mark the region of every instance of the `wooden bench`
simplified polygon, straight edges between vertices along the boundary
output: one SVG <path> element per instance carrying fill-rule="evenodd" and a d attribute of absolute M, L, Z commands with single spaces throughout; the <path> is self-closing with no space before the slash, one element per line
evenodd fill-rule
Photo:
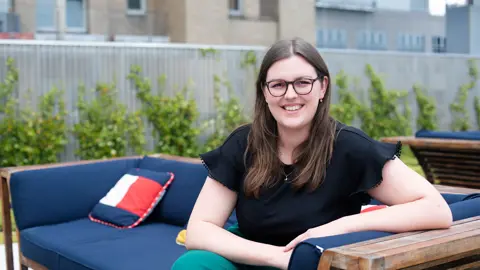
<path fill-rule="evenodd" d="M 331 249 L 325 251 L 320 262 L 318 269 L 406 269 L 449 269 L 461 267 L 459 269 L 480 269 L 480 216 L 455 222 L 453 226 L 446 230 L 433 230 L 398 234 Z"/>
<path fill-rule="evenodd" d="M 458 269 L 475 269 L 468 266 L 478 266 L 480 250 L 480 217 L 457 221 L 452 228 L 445 230 L 433 230 L 422 232 L 403 233 L 354 244 L 326 250 L 320 261 L 318 269 L 404 269 L 427 269 L 435 265 L 441 265 L 441 269 L 450 269 L 455 265 L 463 265 L 464 267 Z M 94 160 L 86 161 L 34 166 L 28 166 L 0 169 L 2 202 L 2 214 L 5 244 L 6 270 L 13 270 L 12 227 L 12 222 L 10 216 L 10 200 L 9 183 L 10 175 L 16 171 L 55 167 L 75 164 L 97 162 Z M 461 194 L 480 193 L 480 190 L 476 189 L 447 186 L 435 185 L 439 192 Z M 28 267 L 35 270 L 47 270 L 43 266 L 24 256 L 19 249 L 21 269 Z M 162 155 L 152 155 L 167 158 L 176 158 L 193 162 L 200 162 L 198 160 Z"/>
<path fill-rule="evenodd" d="M 380 139 L 382 142 L 395 143 L 399 141 L 405 146 L 409 146 L 423 170 L 428 181 L 432 183 L 453 186 L 458 186 L 476 188 L 480 188 L 480 141 L 467 140 L 418 138 L 405 136 L 403 137 L 388 137 Z"/>

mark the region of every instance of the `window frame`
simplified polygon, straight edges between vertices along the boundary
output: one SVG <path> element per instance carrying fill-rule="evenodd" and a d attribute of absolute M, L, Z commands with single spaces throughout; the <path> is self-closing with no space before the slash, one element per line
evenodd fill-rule
<path fill-rule="evenodd" d="M 239 16 L 243 15 L 243 0 L 234 0 L 238 2 L 237 3 L 238 9 L 233 9 L 228 6 L 229 9 L 229 15 L 234 16 Z M 228 5 L 231 3 L 229 1 Z"/>
<path fill-rule="evenodd" d="M 87 0 L 80 0 L 82 1 L 83 15 L 83 26 L 81 27 L 68 27 L 67 22 L 67 18 L 65 17 L 65 27 L 67 32 L 78 33 L 86 33 L 87 31 L 87 11 L 88 13 L 87 6 Z M 65 16 L 67 15 L 66 9 L 67 9 L 66 5 L 68 0 L 65 0 Z"/>
<path fill-rule="evenodd" d="M 411 33 L 399 32 L 397 36 L 397 50 L 400 51 L 407 52 L 420 53 L 424 53 L 427 49 L 426 38 L 424 34 Z"/>
<path fill-rule="evenodd" d="M 436 35 L 431 37 L 432 41 L 432 52 L 435 53 L 446 53 L 447 47 L 446 49 L 447 43 L 446 45 L 447 41 L 445 36 L 440 36 Z"/>
<path fill-rule="evenodd" d="M 388 34 L 383 30 L 379 30 L 369 29 L 367 30 L 362 30 L 357 33 L 356 48 L 361 50 L 378 51 L 383 51 L 388 50 Z"/>
<path fill-rule="evenodd" d="M 128 0 L 126 0 L 125 4 L 126 4 L 127 15 L 138 16 L 142 16 L 146 15 L 147 11 L 147 4 L 146 0 L 138 0 L 141 8 L 137 10 L 138 9 L 130 9 L 128 5 Z M 107 0 L 110 1 L 112 0 Z"/>
<path fill-rule="evenodd" d="M 68 33 L 86 33 L 87 31 L 87 26 L 88 22 L 87 21 L 88 17 L 87 14 L 87 0 L 80 0 L 82 1 L 83 13 L 83 26 L 81 27 L 69 27 L 67 23 L 67 4 L 68 0 L 65 0 L 65 8 L 64 12 L 65 18 L 65 32 Z M 57 17 L 55 5 L 52 13 L 53 15 L 53 21 L 54 25 L 50 27 L 36 27 L 36 32 L 57 32 L 57 28 L 56 24 L 57 22 Z M 35 7 L 38 8 L 38 6 Z"/>

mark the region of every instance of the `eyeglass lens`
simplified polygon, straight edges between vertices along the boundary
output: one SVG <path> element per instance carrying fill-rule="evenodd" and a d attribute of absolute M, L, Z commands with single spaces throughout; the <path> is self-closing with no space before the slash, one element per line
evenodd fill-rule
<path fill-rule="evenodd" d="M 312 90 L 313 84 L 315 80 L 313 79 L 302 78 L 292 81 L 278 80 L 274 80 L 267 83 L 267 85 L 268 89 L 273 96 L 281 96 L 285 94 L 287 89 L 290 84 L 292 84 L 294 89 L 297 93 L 298 94 L 307 94 Z"/>

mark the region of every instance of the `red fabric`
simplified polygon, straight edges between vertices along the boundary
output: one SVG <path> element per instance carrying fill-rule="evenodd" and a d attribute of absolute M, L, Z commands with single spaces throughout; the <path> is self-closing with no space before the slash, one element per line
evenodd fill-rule
<path fill-rule="evenodd" d="M 128 191 L 123 198 L 118 204 L 117 207 L 125 210 L 135 214 L 141 217 L 144 215 L 151 206 L 152 202 L 155 202 L 155 199 L 162 190 L 164 188 L 160 184 L 152 180 L 145 178 L 139 175 L 138 178 L 130 187 Z"/>
<path fill-rule="evenodd" d="M 389 206 L 383 205 L 372 205 L 374 206 L 369 206 L 361 211 L 361 213 L 363 213 L 377 210 L 386 208 Z"/>

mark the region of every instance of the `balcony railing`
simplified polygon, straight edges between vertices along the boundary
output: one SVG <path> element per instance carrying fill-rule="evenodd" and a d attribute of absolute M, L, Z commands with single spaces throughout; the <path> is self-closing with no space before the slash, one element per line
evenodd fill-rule
<path fill-rule="evenodd" d="M 375 11 L 377 7 L 376 2 L 376 0 L 317 0 L 316 2 L 316 6 L 320 8 L 338 9 L 345 10 L 362 11 L 371 12 Z"/>

